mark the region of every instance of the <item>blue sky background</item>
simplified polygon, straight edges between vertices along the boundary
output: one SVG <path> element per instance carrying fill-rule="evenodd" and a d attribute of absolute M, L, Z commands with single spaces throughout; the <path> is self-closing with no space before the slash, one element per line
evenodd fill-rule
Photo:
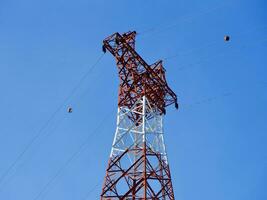
<path fill-rule="evenodd" d="M 172 107 L 168 108 L 165 120 L 165 136 L 176 199 L 185 200 L 267 200 L 267 170 L 267 104 L 266 56 L 267 46 L 267 2 L 263 0 L 191 0 L 167 1 L 147 0 L 127 1 L 123 0 L 105 1 L 101 0 L 95 1 L 78 0 L 74 1 L 54 0 L 0 0 L 0 106 L 0 200 L 98 200 L 115 130 L 117 103 L 118 80 L 115 62 L 110 54 L 106 54 L 100 62 L 80 84 L 80 80 L 101 55 L 101 44 L 103 39 L 113 33 L 134 30 L 140 33 L 137 37 L 137 50 L 149 64 L 165 57 L 164 65 L 167 70 L 167 78 L 170 86 L 178 95 L 181 109 L 177 111 Z M 231 40 L 227 43 L 222 41 L 225 34 L 231 35 Z M 65 100 L 78 83 L 77 89 L 67 102 Z M 68 105 L 73 107 L 73 114 L 66 113 Z"/>

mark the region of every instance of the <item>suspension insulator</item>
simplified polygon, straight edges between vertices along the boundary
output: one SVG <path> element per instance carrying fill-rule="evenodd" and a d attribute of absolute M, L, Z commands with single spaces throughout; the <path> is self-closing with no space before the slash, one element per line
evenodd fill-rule
<path fill-rule="evenodd" d="M 106 53 L 106 49 L 104 45 L 102 46 L 102 50 L 105 54 Z"/>
<path fill-rule="evenodd" d="M 175 108 L 178 109 L 179 107 L 178 103 L 176 101 L 175 103 Z"/>

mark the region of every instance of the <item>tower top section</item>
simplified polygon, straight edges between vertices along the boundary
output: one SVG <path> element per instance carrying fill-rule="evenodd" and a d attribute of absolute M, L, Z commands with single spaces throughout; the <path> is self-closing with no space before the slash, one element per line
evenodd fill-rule
<path fill-rule="evenodd" d="M 119 76 L 120 80 L 119 93 L 118 103 L 119 107 L 127 107 L 131 109 L 141 97 L 146 96 L 150 103 L 153 108 L 160 114 L 165 114 L 166 112 L 165 108 L 171 104 L 175 104 L 175 106 L 178 110 L 178 105 L 177 98 L 176 94 L 170 89 L 167 83 L 165 76 L 165 70 L 162 64 L 162 59 L 149 66 L 135 50 L 135 42 L 136 32 L 132 31 L 123 34 L 115 33 L 108 37 L 103 41 L 103 51 L 106 52 L 107 50 L 115 57 Z"/>

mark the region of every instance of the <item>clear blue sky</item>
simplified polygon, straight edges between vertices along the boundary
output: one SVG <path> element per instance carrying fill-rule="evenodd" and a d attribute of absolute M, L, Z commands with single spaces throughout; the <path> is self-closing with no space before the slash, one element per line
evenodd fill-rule
<path fill-rule="evenodd" d="M 170 87 L 178 94 L 181 109 L 177 112 L 173 107 L 168 108 L 165 120 L 165 135 L 176 200 L 267 200 L 267 104 L 267 64 L 267 35 L 266 14 L 267 2 L 263 0 L 176 0 L 170 1 L 148 0 L 144 1 L 62 0 L 0 0 L 0 106 L 0 177 L 6 174 L 0 183 L 0 200 L 98 200 L 115 130 L 117 103 L 118 80 L 115 62 L 110 54 L 106 54 L 101 61 L 79 86 L 76 91 L 45 127 L 40 135 L 15 164 L 10 167 L 62 103 L 101 54 L 101 43 L 105 37 L 115 32 L 135 30 L 141 34 L 137 36 L 137 50 L 149 64 L 159 59 L 173 57 L 164 61 Z M 222 37 L 226 34 L 232 36 L 229 43 L 224 42 Z M 68 105 L 73 105 L 73 114 L 66 113 Z M 80 152 L 80 145 L 85 142 L 87 137 L 91 138 Z"/>

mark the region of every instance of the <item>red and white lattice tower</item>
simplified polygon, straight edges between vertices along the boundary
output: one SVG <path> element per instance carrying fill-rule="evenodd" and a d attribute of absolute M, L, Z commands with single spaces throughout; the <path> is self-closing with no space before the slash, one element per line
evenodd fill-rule
<path fill-rule="evenodd" d="M 135 50 L 135 40 L 136 32 L 128 32 L 123 34 L 116 33 L 110 36 L 103 41 L 103 52 L 109 51 L 115 57 L 120 80 L 118 104 L 117 122 L 117 126 L 104 181 L 101 196 L 101 200 L 144 200 L 149 199 L 158 200 L 175 200 L 174 196 L 169 165 L 163 137 L 163 117 L 166 112 L 165 108 L 173 103 L 178 109 L 177 97 L 167 84 L 165 77 L 165 70 L 162 65 L 162 61 L 149 65 L 141 58 Z"/>

